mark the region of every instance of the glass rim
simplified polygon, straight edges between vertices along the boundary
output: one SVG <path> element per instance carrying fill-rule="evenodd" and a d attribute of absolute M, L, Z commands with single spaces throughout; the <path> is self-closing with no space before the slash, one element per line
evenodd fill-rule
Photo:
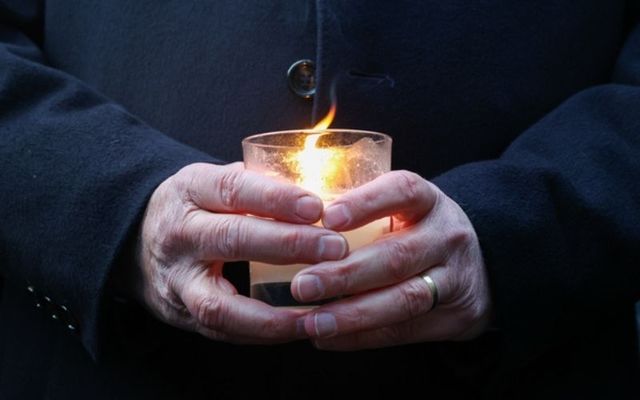
<path fill-rule="evenodd" d="M 287 134 L 307 134 L 328 133 L 349 132 L 366 135 L 369 137 L 374 136 L 374 140 L 375 144 L 387 142 L 391 144 L 393 141 L 392 137 L 384 133 L 375 131 L 355 129 L 345 128 L 331 128 L 329 129 L 318 130 L 308 129 L 285 130 L 266 132 L 255 134 L 245 137 L 241 142 L 242 146 L 249 145 L 262 148 L 295 148 L 300 146 L 283 145 L 273 144 L 257 143 L 252 140 L 266 137 Z M 351 145 L 337 146 L 340 147 L 346 147 Z"/>

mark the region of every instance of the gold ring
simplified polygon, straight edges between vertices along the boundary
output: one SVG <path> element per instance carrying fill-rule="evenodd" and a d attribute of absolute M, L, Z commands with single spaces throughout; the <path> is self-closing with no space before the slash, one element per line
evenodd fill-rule
<path fill-rule="evenodd" d="M 437 305 L 439 301 L 439 294 L 437 286 L 431 277 L 425 272 L 420 275 L 420 276 L 426 283 L 429 289 L 432 296 L 432 305 L 430 309 L 430 311 L 434 309 Z"/>

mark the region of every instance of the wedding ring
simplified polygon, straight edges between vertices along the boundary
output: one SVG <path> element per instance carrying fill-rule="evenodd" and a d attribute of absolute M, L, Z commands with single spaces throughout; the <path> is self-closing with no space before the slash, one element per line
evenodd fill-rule
<path fill-rule="evenodd" d="M 434 309 L 437 305 L 439 300 L 439 294 L 437 286 L 433 280 L 427 273 L 428 272 L 423 272 L 420 276 L 425 282 L 427 285 L 431 294 L 432 298 L 432 305 L 430 309 L 430 311 Z"/>

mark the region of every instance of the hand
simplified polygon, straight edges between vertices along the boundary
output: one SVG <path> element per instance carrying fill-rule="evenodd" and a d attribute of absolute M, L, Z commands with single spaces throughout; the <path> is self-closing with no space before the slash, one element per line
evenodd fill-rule
<path fill-rule="evenodd" d="M 237 343 L 275 343 L 288 341 L 307 336 L 301 326 L 295 326 L 300 313 L 294 310 L 272 308 L 264 303 L 237 294 L 235 287 L 222 276 L 223 262 L 235 260 L 257 260 L 274 264 L 307 263 L 340 259 L 347 253 L 347 244 L 343 237 L 332 231 L 309 225 L 320 218 L 323 206 L 319 198 L 293 185 L 277 182 L 243 169 L 241 162 L 226 166 L 192 163 L 162 183 L 154 192 L 148 204 L 142 225 L 138 246 L 139 269 L 135 281 L 135 292 L 148 309 L 160 319 L 172 325 L 188 330 L 196 331 L 212 339 Z M 244 214 L 250 214 L 273 219 L 256 218 Z"/>
<path fill-rule="evenodd" d="M 480 334 L 488 324 L 491 306 L 486 273 L 477 237 L 473 227 L 463 210 L 434 185 L 414 173 L 399 171 L 389 173 L 344 195 L 326 208 L 323 218 L 324 227 L 338 231 L 347 231 L 386 216 L 393 216 L 393 231 L 371 244 L 354 251 L 342 260 L 320 263 L 299 272 L 292 281 L 292 292 L 299 302 L 353 295 L 319 307 L 302 318 L 306 331 L 314 340 L 314 344 L 321 349 L 350 350 L 381 347 L 426 341 L 457 340 L 472 338 Z M 432 311 L 433 296 L 426 282 L 420 275 L 425 272 L 436 282 L 440 301 Z"/>

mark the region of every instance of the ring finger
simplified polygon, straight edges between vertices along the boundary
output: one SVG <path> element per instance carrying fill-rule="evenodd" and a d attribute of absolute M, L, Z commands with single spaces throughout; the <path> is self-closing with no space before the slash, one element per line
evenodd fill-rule
<path fill-rule="evenodd" d="M 443 236 L 429 226 L 393 233 L 384 238 L 364 247 L 354 251 L 342 260 L 326 262 L 309 267 L 298 273 L 292 281 L 292 293 L 298 301 L 307 302 L 364 292 L 368 290 L 375 289 L 398 283 L 418 274 L 426 268 L 442 263 L 446 255 L 444 251 Z"/>
<path fill-rule="evenodd" d="M 422 276 L 417 276 L 406 280 L 396 285 L 355 296 L 334 302 L 316 309 L 304 317 L 305 330 L 311 337 L 324 338 L 364 331 L 368 331 L 408 321 L 428 314 L 434 304 L 434 293 Z M 446 277 L 446 267 L 439 266 L 429 269 L 428 273 L 436 285 L 441 305 L 447 302 L 450 296 L 450 290 Z"/>

